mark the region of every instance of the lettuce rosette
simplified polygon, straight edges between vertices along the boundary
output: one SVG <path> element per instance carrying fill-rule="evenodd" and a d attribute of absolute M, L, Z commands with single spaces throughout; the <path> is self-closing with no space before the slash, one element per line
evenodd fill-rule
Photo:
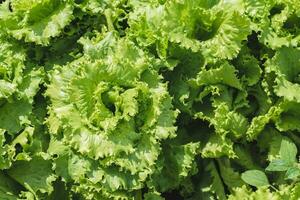
<path fill-rule="evenodd" d="M 131 42 L 125 39 L 119 38 L 113 33 L 109 33 L 105 36 L 99 36 L 92 39 L 81 39 L 84 49 L 84 56 L 64 66 L 56 66 L 50 76 L 51 83 L 46 93 L 50 100 L 48 123 L 51 136 L 51 140 L 48 152 L 55 157 L 55 172 L 67 182 L 73 181 L 72 191 L 79 193 L 86 199 L 107 199 L 111 198 L 122 199 L 137 197 L 141 194 L 141 189 L 149 184 L 149 190 L 156 191 L 157 187 L 151 183 L 152 175 L 158 176 L 164 167 L 164 162 L 160 157 L 164 148 L 163 141 L 175 137 L 176 128 L 174 124 L 178 111 L 174 110 L 171 98 L 167 90 L 167 84 L 161 82 L 161 78 L 154 69 L 160 65 L 145 52 L 139 49 Z M 185 146 L 186 151 L 190 151 L 191 157 L 196 154 L 197 144 Z M 186 172 L 192 167 L 187 166 Z M 192 165 L 192 161 L 187 164 Z"/>

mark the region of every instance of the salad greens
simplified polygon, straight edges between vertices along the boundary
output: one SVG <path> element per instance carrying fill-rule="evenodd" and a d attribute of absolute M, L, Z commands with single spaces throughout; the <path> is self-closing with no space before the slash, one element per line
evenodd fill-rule
<path fill-rule="evenodd" d="M 300 7 L 298 0 L 3 0 L 0 5 L 0 199 L 7 200 L 152 200 L 253 199 L 296 200 L 300 198 L 300 164 L 298 158 L 300 143 Z"/>

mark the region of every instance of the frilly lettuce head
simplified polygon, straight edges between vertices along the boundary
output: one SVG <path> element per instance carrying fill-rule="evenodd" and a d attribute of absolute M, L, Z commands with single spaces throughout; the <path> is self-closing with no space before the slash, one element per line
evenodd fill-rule
<path fill-rule="evenodd" d="M 50 76 L 51 81 L 45 94 L 50 98 L 49 115 L 47 122 L 51 136 L 49 153 L 56 156 L 55 163 L 57 173 L 61 175 L 63 179 L 74 181 L 73 191 L 81 192 L 86 199 L 105 198 L 127 198 L 136 196 L 144 186 L 151 183 L 152 175 L 161 170 L 160 156 L 165 148 L 162 144 L 165 140 L 176 136 L 176 128 L 174 124 L 178 111 L 174 109 L 171 98 L 167 90 L 167 84 L 161 82 L 161 78 L 155 70 L 160 66 L 155 59 L 128 40 L 116 37 L 114 33 L 109 33 L 103 38 L 83 39 L 79 42 L 83 44 L 84 56 L 64 66 L 55 66 Z M 64 166 L 61 166 L 62 162 L 67 165 L 68 170 L 61 171 Z"/>

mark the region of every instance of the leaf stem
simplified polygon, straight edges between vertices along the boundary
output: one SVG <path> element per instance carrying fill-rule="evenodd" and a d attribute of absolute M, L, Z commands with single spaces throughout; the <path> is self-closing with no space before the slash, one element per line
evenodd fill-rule
<path fill-rule="evenodd" d="M 269 186 L 273 189 L 278 192 L 278 189 L 272 185 L 270 184 Z"/>
<path fill-rule="evenodd" d="M 112 13 L 111 9 L 106 9 L 105 12 L 104 12 L 107 23 L 108 29 L 109 31 L 113 31 L 115 30 L 114 27 L 112 19 Z"/>

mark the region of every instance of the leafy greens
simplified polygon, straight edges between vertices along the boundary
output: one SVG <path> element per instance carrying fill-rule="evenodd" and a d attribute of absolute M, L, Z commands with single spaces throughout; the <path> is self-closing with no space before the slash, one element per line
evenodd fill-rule
<path fill-rule="evenodd" d="M 0 3 L 0 199 L 11 200 L 19 199 L 34 200 L 140 200 L 185 199 L 189 200 L 208 199 L 290 199 L 295 200 L 300 198 L 300 166 L 298 158 L 300 143 L 300 5 L 298 0 L 5 0 Z"/>

